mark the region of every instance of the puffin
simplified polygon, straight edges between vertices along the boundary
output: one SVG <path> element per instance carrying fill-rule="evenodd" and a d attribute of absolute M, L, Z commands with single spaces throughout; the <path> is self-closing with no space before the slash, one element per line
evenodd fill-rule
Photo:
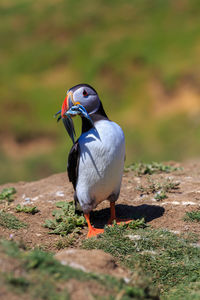
<path fill-rule="evenodd" d="M 95 228 L 91 225 L 90 218 L 90 212 L 100 203 L 105 200 L 110 201 L 110 218 L 107 224 L 112 224 L 114 220 L 118 221 L 116 218 L 115 203 L 119 197 L 124 167 L 125 155 L 125 139 L 123 131 L 119 125 L 109 119 L 104 109 L 101 101 L 95 89 L 91 86 L 87 84 L 78 84 L 68 90 L 61 109 L 56 115 L 59 115 L 58 120 L 62 120 L 67 131 L 72 140 L 73 145 L 69 153 L 67 169 L 69 180 L 72 184 L 74 189 L 74 196 L 75 206 L 78 210 L 82 210 L 88 226 L 88 231 L 87 238 L 92 237 L 104 232 L 104 229 Z M 75 142 L 75 132 L 72 117 L 77 115 L 81 116 L 82 122 L 82 131 L 80 136 Z"/>

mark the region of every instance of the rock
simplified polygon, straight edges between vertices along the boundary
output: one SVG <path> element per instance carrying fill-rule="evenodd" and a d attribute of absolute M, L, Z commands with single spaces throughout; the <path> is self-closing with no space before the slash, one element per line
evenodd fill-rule
<path fill-rule="evenodd" d="M 74 268 L 80 269 L 86 272 L 94 272 L 99 273 L 108 274 L 119 277 L 127 277 L 127 272 L 120 267 L 118 265 L 110 254 L 106 253 L 101 250 L 95 250 L 97 249 L 92 250 L 76 249 L 67 249 L 65 250 L 59 251 L 55 256 L 56 259 L 60 261 L 63 265 L 68 265 Z"/>

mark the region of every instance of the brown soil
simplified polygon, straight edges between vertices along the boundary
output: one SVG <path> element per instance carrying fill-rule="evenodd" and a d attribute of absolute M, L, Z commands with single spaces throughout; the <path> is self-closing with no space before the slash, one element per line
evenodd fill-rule
<path fill-rule="evenodd" d="M 101 297 L 100 299 L 106 298 L 108 291 L 107 293 L 106 288 L 104 288 L 100 285 L 99 284 L 92 281 L 82 282 L 78 281 L 74 279 L 72 279 L 62 284 L 61 289 L 66 288 L 67 288 L 68 291 L 70 295 L 70 299 L 73 300 L 81 299 L 82 300 L 92 300 L 94 299 L 93 295 L 97 295 L 97 297 Z"/>
<path fill-rule="evenodd" d="M 90 272 L 108 274 L 113 275 L 117 277 L 128 277 L 128 272 L 121 268 L 115 261 L 113 257 L 109 254 L 101 250 L 97 250 L 95 249 L 93 250 L 75 249 L 70 248 L 70 249 L 63 250 L 58 252 L 55 256 L 63 265 L 68 265 L 74 268 L 83 270 L 85 272 Z M 88 259 L 89 256 L 89 261 Z"/>
<path fill-rule="evenodd" d="M 151 180 L 162 182 L 168 178 L 174 181 L 180 182 L 180 188 L 174 192 L 168 194 L 168 198 L 158 202 L 154 198 L 153 194 L 141 196 L 141 193 L 135 188 L 140 185 L 149 186 L 148 176 L 137 177 L 133 172 L 124 173 L 120 197 L 117 203 L 117 216 L 125 218 L 134 218 L 145 215 L 148 223 L 155 228 L 163 228 L 177 232 L 193 232 L 199 234 L 200 230 L 200 223 L 190 222 L 185 222 L 183 218 L 186 212 L 196 209 L 200 207 L 200 162 L 190 162 L 182 164 L 173 164 L 184 169 L 167 174 L 166 173 L 150 175 Z M 55 245 L 61 238 L 56 235 L 51 235 L 47 233 L 50 231 L 42 226 L 47 218 L 52 218 L 52 212 L 57 201 L 71 201 L 73 198 L 73 190 L 72 185 L 68 182 L 67 173 L 63 173 L 53 175 L 47 178 L 33 182 L 22 182 L 5 184 L 0 187 L 0 191 L 5 187 L 15 187 L 17 191 L 14 200 L 10 205 L 6 207 L 7 211 L 14 214 L 22 221 L 30 225 L 26 228 L 18 230 L 10 230 L 0 227 L 0 237 L 17 240 L 29 247 L 39 246 L 46 250 L 57 252 L 60 260 L 64 260 L 62 255 L 66 256 L 65 250 L 58 250 Z M 92 262 L 90 268 L 88 263 L 79 252 L 84 250 L 77 250 L 73 252 L 70 248 L 71 254 L 67 253 L 73 263 L 81 268 L 85 268 L 89 270 L 101 272 L 104 268 L 107 273 L 106 265 L 110 265 L 111 273 L 126 276 L 126 272 L 124 273 L 110 256 L 100 251 L 90 255 Z M 103 201 L 92 214 L 92 221 L 95 225 L 101 227 L 105 225 L 109 217 L 109 202 Z M 36 215 L 31 215 L 23 213 L 15 213 L 15 207 L 18 204 L 29 204 L 37 206 L 40 211 Z M 78 249 L 82 239 L 86 239 L 87 228 L 84 228 L 73 247 Z M 0 203 L 0 208 L 5 208 L 5 204 Z M 69 259 L 64 262 L 69 264 Z M 98 260 L 94 259 L 98 256 Z"/>

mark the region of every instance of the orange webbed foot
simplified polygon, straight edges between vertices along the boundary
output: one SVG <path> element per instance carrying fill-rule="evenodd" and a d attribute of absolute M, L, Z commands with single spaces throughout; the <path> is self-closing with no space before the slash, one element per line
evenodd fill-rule
<path fill-rule="evenodd" d="M 117 225 L 123 224 L 121 225 L 126 224 L 127 224 L 133 221 L 132 219 L 126 220 L 128 219 L 116 219 L 116 221 Z"/>
<path fill-rule="evenodd" d="M 90 220 L 90 214 L 88 213 L 89 214 L 84 214 L 86 221 L 88 225 L 88 231 L 87 238 L 93 237 L 104 232 L 104 229 L 101 229 L 95 228 L 91 225 Z"/>
<path fill-rule="evenodd" d="M 110 218 L 108 221 L 108 225 L 113 225 L 114 220 L 115 221 L 117 225 L 123 224 L 127 224 L 131 222 L 132 221 L 134 220 L 130 219 L 126 220 L 128 219 L 118 219 L 120 218 L 112 219 Z"/>
<path fill-rule="evenodd" d="M 90 238 L 100 234 L 104 232 L 104 229 L 100 229 L 92 227 L 90 227 L 87 235 L 87 238 Z"/>
<path fill-rule="evenodd" d="M 120 225 L 121 224 L 127 224 L 131 222 L 133 220 L 131 219 L 120 219 L 116 217 L 115 206 L 115 202 L 110 202 L 110 209 L 111 215 L 109 219 L 107 224 L 109 225 L 113 225 L 114 220 L 116 223 L 116 224 Z"/>

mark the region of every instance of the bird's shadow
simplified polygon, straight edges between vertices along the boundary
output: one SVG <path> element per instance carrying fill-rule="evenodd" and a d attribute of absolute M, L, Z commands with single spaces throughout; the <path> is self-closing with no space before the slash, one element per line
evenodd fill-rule
<path fill-rule="evenodd" d="M 144 218 L 146 222 L 149 222 L 157 218 L 161 217 L 164 213 L 165 209 L 163 207 L 156 205 L 151 205 L 143 204 L 138 206 L 134 206 L 122 204 L 118 204 L 117 206 L 116 204 L 116 216 L 124 220 L 134 220 Z M 98 211 L 92 211 L 91 214 L 91 221 L 94 225 L 94 226 L 98 228 L 102 228 L 106 225 L 108 220 L 110 216 L 110 208 L 106 208 Z"/>

